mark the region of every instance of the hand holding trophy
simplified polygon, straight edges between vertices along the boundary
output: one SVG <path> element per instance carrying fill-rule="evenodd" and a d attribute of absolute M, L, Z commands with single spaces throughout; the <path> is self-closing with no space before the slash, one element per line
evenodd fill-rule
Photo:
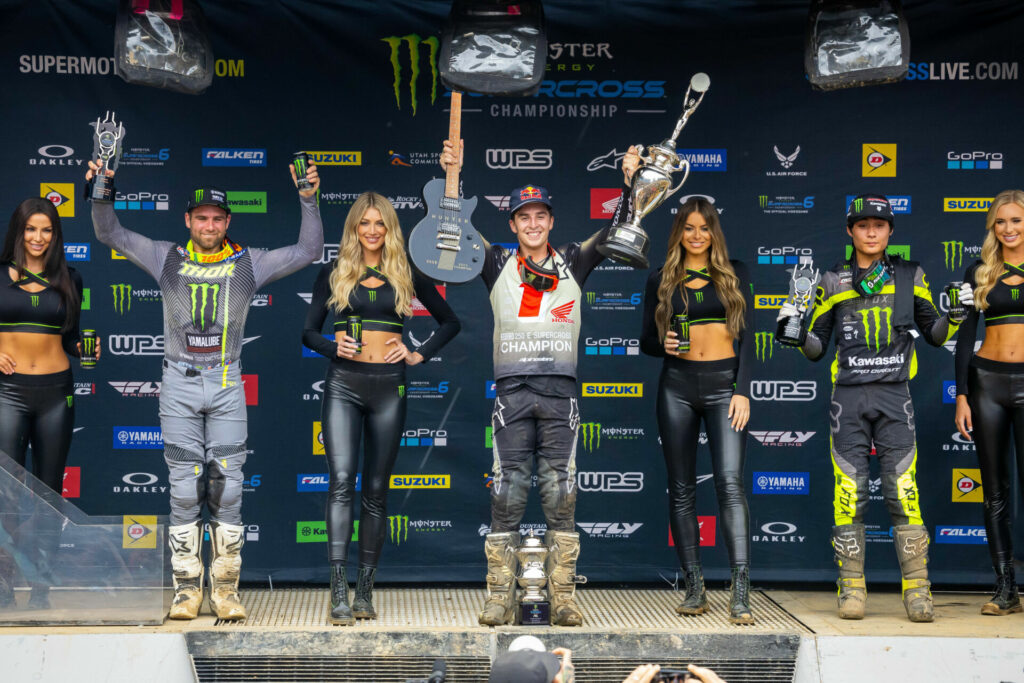
<path fill-rule="evenodd" d="M 94 147 L 92 159 L 102 161 L 102 170 L 97 172 L 88 193 L 87 198 L 94 201 L 113 202 L 115 193 L 112 175 L 107 175 L 106 170 L 115 172 L 119 163 L 123 138 L 125 133 L 123 123 L 118 123 L 115 119 L 115 113 L 108 111 L 105 117 L 89 124 L 94 127 Z"/>
<path fill-rule="evenodd" d="M 704 73 L 698 73 L 692 77 L 684 99 L 684 110 L 677 122 L 671 137 L 656 145 L 647 146 L 637 145 L 643 166 L 633 175 L 631 197 L 633 215 L 630 220 L 611 226 L 604 241 L 596 248 L 601 255 L 635 268 L 648 268 L 649 262 L 646 255 L 650 246 L 648 236 L 639 224 L 640 220 L 660 205 L 666 199 L 679 190 L 688 178 L 690 166 L 686 159 L 680 159 L 676 151 L 676 140 L 692 113 L 697 109 L 710 85 L 710 78 Z M 683 170 L 684 175 L 676 186 L 672 188 L 672 174 Z"/>
<path fill-rule="evenodd" d="M 814 296 L 815 289 L 820 279 L 820 271 L 813 268 L 813 262 L 797 264 L 792 270 L 789 294 L 781 309 L 777 319 L 778 325 L 775 337 L 780 344 L 797 347 L 802 346 L 806 338 L 807 330 L 804 324 L 804 318 Z"/>

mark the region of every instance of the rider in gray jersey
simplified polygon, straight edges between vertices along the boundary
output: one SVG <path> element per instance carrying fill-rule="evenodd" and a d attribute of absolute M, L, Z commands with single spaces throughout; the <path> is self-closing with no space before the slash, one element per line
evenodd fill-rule
<path fill-rule="evenodd" d="M 154 277 L 160 285 L 164 311 L 164 354 L 160 404 L 160 417 L 171 495 L 171 525 L 168 530 L 176 592 L 169 614 L 170 618 L 194 619 L 203 601 L 202 527 L 201 520 L 203 503 L 209 507 L 211 530 L 211 604 L 219 619 L 242 619 L 246 615 L 237 592 L 244 535 L 240 511 L 247 433 L 245 399 L 239 361 L 245 322 L 254 295 L 261 286 L 307 266 L 323 253 L 323 231 L 315 196 L 319 183 L 315 167 L 310 165 L 307 177 L 313 188 L 300 191 L 301 224 L 298 243 L 274 250 L 250 249 L 237 244 L 225 236 L 232 216 L 225 192 L 214 188 L 197 189 L 187 201 L 185 219 L 191 238 L 184 247 L 168 241 L 156 241 L 121 226 L 110 202 L 93 201 L 92 215 L 97 238 Z M 100 166 L 90 161 L 89 181 Z"/>

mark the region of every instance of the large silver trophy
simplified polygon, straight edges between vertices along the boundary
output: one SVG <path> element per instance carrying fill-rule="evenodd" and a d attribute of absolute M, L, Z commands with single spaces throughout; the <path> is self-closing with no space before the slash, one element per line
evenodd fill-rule
<path fill-rule="evenodd" d="M 642 167 L 633 175 L 631 195 L 633 214 L 629 220 L 612 226 L 603 242 L 597 246 L 598 252 L 604 256 L 635 268 L 649 268 L 647 253 L 650 246 L 648 236 L 639 224 L 642 219 L 680 189 L 687 179 L 690 171 L 690 165 L 687 159 L 680 159 L 676 151 L 676 140 L 692 114 L 700 104 L 710 85 L 710 79 L 706 73 L 697 73 L 692 77 L 684 99 L 684 109 L 671 136 L 657 145 L 648 146 L 638 145 Z M 672 187 L 672 174 L 682 171 L 684 175 L 676 186 Z"/>
<path fill-rule="evenodd" d="M 545 571 L 545 563 L 549 550 L 543 541 L 531 529 L 515 552 L 521 571 L 517 579 L 518 585 L 525 591 L 520 598 L 518 623 L 525 625 L 548 625 L 550 621 L 550 604 L 544 591 L 548 578 Z"/>
<path fill-rule="evenodd" d="M 806 329 L 804 325 L 804 318 L 814 296 L 815 289 L 820 279 L 820 271 L 813 268 L 813 263 L 809 261 L 794 266 L 791 277 L 789 294 L 785 303 L 793 305 L 799 313 L 780 320 L 776 332 L 776 340 L 781 344 L 789 346 L 801 346 L 806 338 Z"/>
<path fill-rule="evenodd" d="M 115 113 L 108 111 L 103 119 L 98 118 L 89 124 L 94 127 L 94 144 L 92 160 L 102 160 L 103 168 L 95 176 L 89 196 L 91 200 L 111 202 L 114 200 L 114 191 L 113 178 L 106 176 L 105 170 L 116 171 L 121 155 L 122 143 L 125 133 L 123 123 L 118 123 L 115 118 Z"/>

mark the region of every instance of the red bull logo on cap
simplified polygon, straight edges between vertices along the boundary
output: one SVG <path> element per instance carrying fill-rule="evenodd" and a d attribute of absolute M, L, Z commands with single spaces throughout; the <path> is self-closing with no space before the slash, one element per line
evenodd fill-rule
<path fill-rule="evenodd" d="M 532 186 L 527 186 L 520 191 L 520 201 L 533 200 L 538 200 L 542 199 L 542 194 L 540 190 Z"/>

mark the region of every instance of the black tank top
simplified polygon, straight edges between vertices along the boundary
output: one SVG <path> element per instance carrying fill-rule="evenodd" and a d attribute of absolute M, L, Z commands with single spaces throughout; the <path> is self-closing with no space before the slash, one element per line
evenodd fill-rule
<path fill-rule="evenodd" d="M 704 282 L 700 288 L 687 288 L 687 301 L 685 305 L 678 287 L 674 290 L 672 302 L 673 306 L 673 314 L 687 313 L 689 325 L 698 325 L 715 323 L 726 324 L 727 318 L 725 306 L 720 300 L 706 268 L 698 271 L 687 268 L 685 282 L 689 282 L 695 280 Z"/>
<path fill-rule="evenodd" d="M 367 331 L 381 331 L 401 333 L 403 329 L 403 320 L 396 312 L 396 301 L 395 290 L 383 273 L 374 268 L 367 266 L 363 279 L 373 277 L 383 281 L 382 285 L 375 287 L 369 287 L 359 282 L 350 294 L 348 306 L 338 313 L 335 325 L 336 331 L 348 330 L 346 316 L 358 316 L 362 318 L 363 329 Z"/>
<path fill-rule="evenodd" d="M 1004 264 L 1004 270 L 1001 274 L 1000 278 L 987 295 L 988 308 L 983 312 L 986 326 L 1009 324 L 1024 324 L 1024 283 L 1009 286 L 1004 279 L 1014 275 L 1024 275 L 1022 267 Z"/>
<path fill-rule="evenodd" d="M 25 278 L 18 282 L 13 281 L 10 276 L 10 263 L 0 264 L 0 332 L 25 332 L 60 335 L 66 316 L 62 298 L 59 293 L 40 275 L 26 271 Z M 29 292 L 18 286 L 30 282 L 36 282 L 47 287 L 39 292 Z"/>

